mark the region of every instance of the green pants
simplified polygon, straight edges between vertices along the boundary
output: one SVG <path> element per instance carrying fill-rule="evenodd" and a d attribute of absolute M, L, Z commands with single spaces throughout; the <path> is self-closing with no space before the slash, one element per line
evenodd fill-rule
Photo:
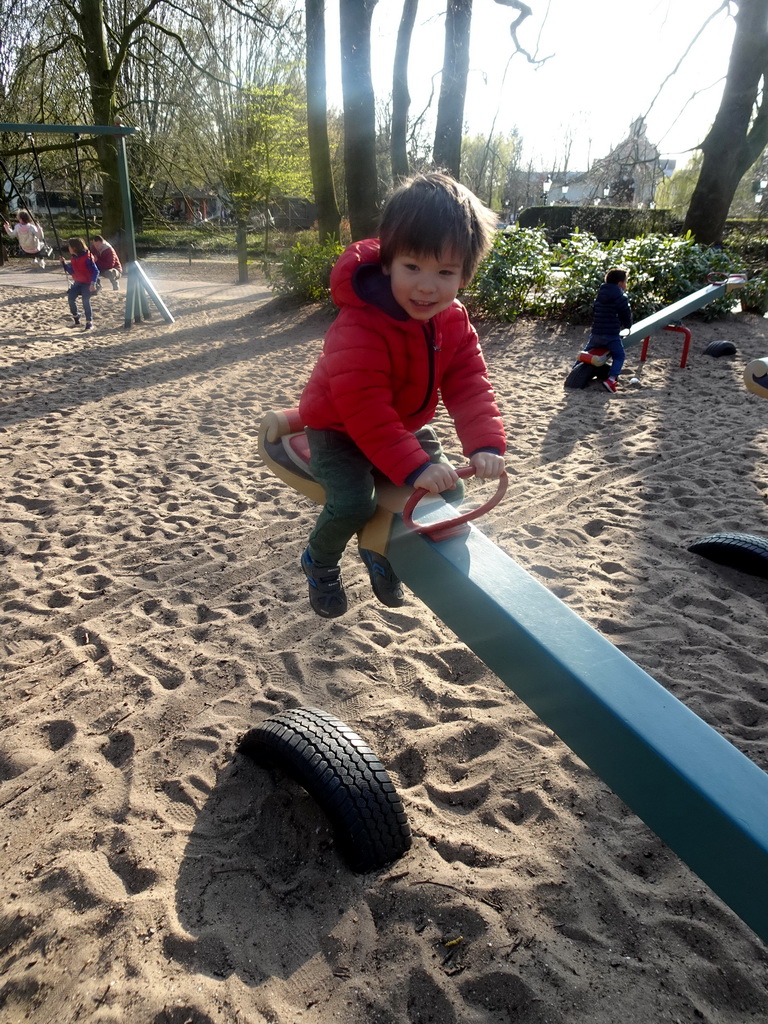
<path fill-rule="evenodd" d="M 317 430 L 306 428 L 311 456 L 310 467 L 312 474 L 325 489 L 326 501 L 309 539 L 309 554 L 316 563 L 336 566 L 351 538 L 372 518 L 377 507 L 373 465 L 347 434 L 332 430 Z M 415 436 L 431 463 L 450 464 L 432 427 L 425 427 L 416 432 Z M 441 493 L 444 499 L 453 503 L 461 502 L 464 494 L 463 482 L 459 480 L 455 488 Z"/>

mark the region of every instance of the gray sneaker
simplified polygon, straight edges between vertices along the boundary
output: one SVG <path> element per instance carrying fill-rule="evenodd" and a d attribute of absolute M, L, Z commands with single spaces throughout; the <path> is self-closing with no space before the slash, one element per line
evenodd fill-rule
<path fill-rule="evenodd" d="M 375 595 L 381 603 L 389 607 L 401 607 L 404 603 L 404 594 L 401 582 L 394 572 L 389 562 L 383 555 L 368 549 L 359 548 L 359 553 L 368 570 L 371 584 Z"/>
<path fill-rule="evenodd" d="M 309 586 L 309 598 L 312 609 L 320 616 L 326 618 L 334 618 L 342 615 L 348 610 L 347 598 L 343 587 L 339 565 L 323 565 L 317 563 L 311 558 L 308 547 L 304 552 L 301 559 L 301 566 L 307 578 Z"/>

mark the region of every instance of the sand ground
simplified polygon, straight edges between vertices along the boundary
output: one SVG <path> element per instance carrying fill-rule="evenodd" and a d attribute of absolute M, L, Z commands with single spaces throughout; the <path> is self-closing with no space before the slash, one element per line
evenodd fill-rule
<path fill-rule="evenodd" d="M 298 560 L 317 508 L 273 477 L 257 456 L 257 429 L 264 410 L 293 406 L 321 345 L 331 314 L 273 299 L 263 283 L 237 288 L 231 263 L 145 264 L 175 319 L 123 326 L 123 293 L 101 292 L 91 334 L 70 327 L 58 273 L 0 269 L 0 495 L 2 726 L 0 737 L 0 1016 L 3 1022 L 145 1024 L 539 1024 L 742 1023 L 768 1015 L 768 958 L 765 945 L 415 596 L 397 611 L 378 605 L 354 556 L 344 564 L 351 609 L 343 619 L 322 622 L 309 609 Z M 764 770 L 768 767 L 768 681 L 766 677 L 766 581 L 704 560 L 686 549 L 691 540 L 724 529 L 766 536 L 768 403 L 747 392 L 740 377 L 745 363 L 768 352 L 768 320 L 736 313 L 711 324 L 689 317 L 694 336 L 688 368 L 679 369 L 679 336 L 658 335 L 641 370 L 633 349 L 627 364 L 642 380 L 613 396 L 595 388 L 566 393 L 561 385 L 585 330 L 538 319 L 480 329 L 509 434 L 510 492 L 479 526 L 502 550 Z M 251 725 L 281 709 L 320 706 L 354 727 L 381 757 L 402 797 L 415 835 L 411 852 L 385 871 L 355 876 L 340 861 L 322 813 L 303 791 L 236 754 L 236 741 Z M 709 340 L 732 339 L 736 357 L 703 356 Z M 437 427 L 459 460 L 446 418 Z"/>

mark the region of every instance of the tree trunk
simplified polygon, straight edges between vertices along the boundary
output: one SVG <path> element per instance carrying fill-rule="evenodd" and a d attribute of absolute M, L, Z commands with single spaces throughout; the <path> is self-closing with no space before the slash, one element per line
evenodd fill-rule
<path fill-rule="evenodd" d="M 113 125 L 115 116 L 115 76 L 106 46 L 106 33 L 102 0 L 79 0 L 79 15 L 77 19 L 84 46 L 83 52 L 90 91 L 94 123 L 98 125 Z M 108 238 L 121 238 L 124 221 L 124 212 L 117 165 L 117 148 L 113 137 L 98 136 L 95 143 L 102 177 L 102 188 L 101 233 Z"/>
<path fill-rule="evenodd" d="M 697 242 L 707 245 L 721 243 L 729 209 L 740 180 L 768 143 L 768 102 L 765 73 L 768 68 L 768 0 L 739 0 L 734 40 L 722 100 L 713 125 L 701 147 L 703 158 L 701 170 L 685 219 L 683 230 L 690 231 Z"/>
<path fill-rule="evenodd" d="M 392 114 L 390 148 L 392 175 L 395 183 L 409 175 L 409 167 L 407 151 L 407 129 L 410 98 L 408 87 L 408 69 L 411 39 L 418 7 L 418 0 L 405 0 L 398 33 L 393 69 Z"/>
<path fill-rule="evenodd" d="M 334 187 L 328 137 L 326 87 L 324 0 L 305 0 L 306 38 L 307 115 L 310 162 L 320 242 L 330 238 L 340 239 L 340 214 Z"/>
<path fill-rule="evenodd" d="M 461 148 L 464 110 L 469 64 L 469 49 L 472 7 L 472 0 L 449 0 L 446 15 L 444 63 L 443 67 L 433 154 L 435 166 L 449 171 L 457 179 L 460 172 Z"/>
<path fill-rule="evenodd" d="M 238 284 L 247 284 L 249 280 L 247 245 L 247 234 L 248 226 L 247 219 L 240 215 L 236 218 L 236 247 L 238 267 Z"/>
<path fill-rule="evenodd" d="M 346 187 L 352 239 L 356 240 L 375 235 L 378 216 L 375 120 L 375 105 L 371 74 L 370 51 L 370 34 L 372 14 L 377 0 L 340 0 L 340 27 L 345 140 L 344 147 Z"/>

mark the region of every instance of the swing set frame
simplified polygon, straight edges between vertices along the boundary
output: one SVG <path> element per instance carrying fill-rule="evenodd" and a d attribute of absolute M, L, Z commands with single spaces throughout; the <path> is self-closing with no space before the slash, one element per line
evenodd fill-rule
<path fill-rule="evenodd" d="M 137 259 L 134 227 L 132 215 L 132 204 L 125 143 L 125 137 L 138 131 L 135 127 L 116 124 L 112 126 L 94 125 L 60 125 L 12 123 L 0 123 L 0 131 L 22 133 L 33 136 L 37 134 L 68 134 L 77 136 L 92 135 L 110 135 L 116 139 L 118 172 L 124 213 L 124 243 L 127 256 L 125 263 L 126 289 L 125 328 L 150 318 L 149 302 L 151 298 L 166 323 L 174 323 L 174 318 L 147 277 Z"/>

